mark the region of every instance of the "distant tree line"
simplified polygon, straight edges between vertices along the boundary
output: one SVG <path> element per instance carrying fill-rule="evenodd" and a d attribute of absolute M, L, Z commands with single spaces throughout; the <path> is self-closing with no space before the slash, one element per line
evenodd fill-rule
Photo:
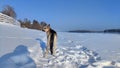
<path fill-rule="evenodd" d="M 69 32 L 82 33 L 120 33 L 120 29 L 107 29 L 102 31 L 98 31 L 86 30 L 73 30 L 67 32 Z"/>
<path fill-rule="evenodd" d="M 104 33 L 120 33 L 120 29 L 106 29 L 108 30 L 104 30 Z"/>
<path fill-rule="evenodd" d="M 30 21 L 30 20 L 26 18 L 22 21 L 23 20 L 17 20 L 20 22 L 20 26 L 24 28 L 34 29 L 38 30 L 42 30 L 43 26 L 47 25 L 47 23 L 45 22 L 39 22 L 36 20 Z"/>
<path fill-rule="evenodd" d="M 78 32 L 83 33 L 90 33 L 94 31 L 86 30 L 72 30 L 67 32 L 71 32 L 80 33 Z"/>

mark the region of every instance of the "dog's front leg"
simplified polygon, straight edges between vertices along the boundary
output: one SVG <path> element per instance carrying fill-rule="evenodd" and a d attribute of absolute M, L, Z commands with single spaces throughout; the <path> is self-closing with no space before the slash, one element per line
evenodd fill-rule
<path fill-rule="evenodd" d="M 47 47 L 46 48 L 45 57 L 47 57 L 50 47 L 50 36 L 48 36 L 47 39 Z"/>
<path fill-rule="evenodd" d="M 45 57 L 47 57 L 49 50 L 50 47 L 47 45 L 45 55 Z"/>

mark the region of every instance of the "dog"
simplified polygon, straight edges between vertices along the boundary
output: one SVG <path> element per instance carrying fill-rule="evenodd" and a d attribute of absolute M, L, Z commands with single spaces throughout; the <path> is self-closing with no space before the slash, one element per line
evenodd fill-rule
<path fill-rule="evenodd" d="M 42 30 L 42 31 L 46 32 L 47 36 L 47 44 L 46 51 L 44 57 L 48 57 L 47 56 L 50 49 L 51 55 L 55 56 L 56 52 L 55 52 L 57 45 L 56 46 L 57 38 L 57 34 L 55 30 L 54 32 L 53 28 L 52 30 L 49 23 L 48 25 L 44 26 Z"/>

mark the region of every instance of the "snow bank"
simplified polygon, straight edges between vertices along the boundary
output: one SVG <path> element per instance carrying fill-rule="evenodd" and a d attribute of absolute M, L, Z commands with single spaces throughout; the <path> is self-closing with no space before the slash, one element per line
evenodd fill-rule
<path fill-rule="evenodd" d="M 11 17 L 2 13 L 0 13 L 0 22 L 5 23 L 3 22 L 8 23 L 20 26 L 20 23 L 18 21 Z"/>
<path fill-rule="evenodd" d="M 14 51 L 14 52 L 3 55 L 0 59 L 0 64 L 1 68 L 36 68 L 36 65 L 34 61 L 30 56 L 29 58 L 29 54 L 30 54 L 26 46 L 22 45 L 20 45 L 17 47 L 16 48 Z"/>
<path fill-rule="evenodd" d="M 36 68 L 37 65 L 36 64 L 37 58 L 41 57 L 43 55 L 42 50 L 38 41 L 36 41 L 36 39 L 41 32 L 39 31 L 32 30 L 20 28 L 21 27 L 17 26 L 7 23 L 0 23 L 0 64 L 1 68 Z M 34 34 L 35 31 L 38 34 Z"/>

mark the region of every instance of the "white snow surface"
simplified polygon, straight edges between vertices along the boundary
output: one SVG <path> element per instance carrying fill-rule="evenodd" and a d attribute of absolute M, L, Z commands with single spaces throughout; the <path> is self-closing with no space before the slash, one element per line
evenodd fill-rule
<path fill-rule="evenodd" d="M 119 47 L 120 41 L 120 35 L 118 34 L 107 34 L 89 33 L 74 33 L 60 32 L 56 32 L 58 33 L 57 48 L 56 52 L 57 52 L 55 56 L 53 56 L 49 54 L 47 58 L 43 57 L 44 51 L 45 53 L 46 43 L 46 34 L 43 32 L 37 30 L 33 30 L 25 28 L 21 28 L 21 27 L 6 23 L 0 22 L 0 68 L 120 68 L 120 45 Z"/>

